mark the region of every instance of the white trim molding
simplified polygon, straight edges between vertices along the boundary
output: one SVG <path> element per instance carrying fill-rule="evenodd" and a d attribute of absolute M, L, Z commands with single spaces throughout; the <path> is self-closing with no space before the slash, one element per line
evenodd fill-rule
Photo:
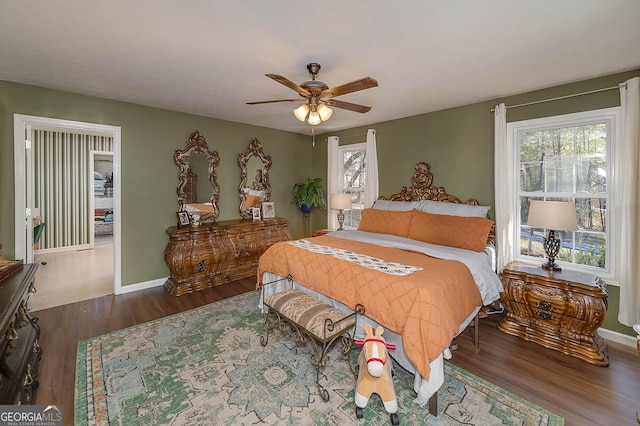
<path fill-rule="evenodd" d="M 14 114 L 14 170 L 15 192 L 15 257 L 28 263 L 33 262 L 33 252 L 30 238 L 32 233 L 25 231 L 25 224 L 29 218 L 26 210 L 33 201 L 26 198 L 33 196 L 27 193 L 27 172 L 33 173 L 33 170 L 26 170 L 27 161 L 31 161 L 32 155 L 26 157 L 24 145 L 26 136 L 33 130 L 51 130 L 111 137 L 113 141 L 113 148 L 114 214 L 117 219 L 114 223 L 114 294 L 122 294 L 121 259 L 121 226 L 122 222 L 121 195 L 122 182 L 120 165 L 121 161 L 121 127 L 90 123 L 18 114 Z"/>

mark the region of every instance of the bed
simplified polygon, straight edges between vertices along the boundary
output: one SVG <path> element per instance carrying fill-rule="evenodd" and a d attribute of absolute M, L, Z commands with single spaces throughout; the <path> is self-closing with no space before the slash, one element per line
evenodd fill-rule
<path fill-rule="evenodd" d="M 348 313 L 358 302 L 365 306 L 365 320 L 359 320 L 356 338 L 362 338 L 364 322 L 385 327 L 386 340 L 398 348 L 390 354 L 402 367 L 415 375 L 414 388 L 417 394 L 415 402 L 422 406 L 429 404 L 430 413 L 436 414 L 435 393 L 444 381 L 444 357 L 450 357 L 449 346 L 452 340 L 472 322 L 481 308 L 498 300 L 502 285 L 495 271 L 494 226 L 487 216 L 488 208 L 473 200 L 462 203 L 457 197 L 447 194 L 443 187 L 432 187 L 433 178 L 428 162 L 418 162 L 415 167 L 410 186 L 391 196 L 377 200 L 372 208 L 363 210 L 359 229 L 332 232 L 322 236 L 275 244 L 261 256 L 258 271 L 258 282 L 274 284 L 263 287 L 263 298 L 291 286 L 283 277 L 292 276 L 294 287 Z"/>

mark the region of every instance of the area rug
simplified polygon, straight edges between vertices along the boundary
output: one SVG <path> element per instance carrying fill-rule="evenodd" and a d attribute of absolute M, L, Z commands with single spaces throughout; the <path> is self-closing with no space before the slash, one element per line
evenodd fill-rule
<path fill-rule="evenodd" d="M 289 328 L 271 333 L 267 347 L 260 345 L 260 337 L 264 331 L 263 317 L 257 309 L 258 292 L 251 292 L 196 309 L 80 342 L 77 354 L 75 396 L 75 421 L 77 425 L 231 425 L 276 424 L 307 425 L 390 424 L 390 419 L 377 395 L 373 396 L 364 411 L 364 420 L 355 417 L 354 390 L 355 380 L 337 347 L 329 351 L 330 361 L 320 381 L 330 392 L 330 401 L 322 402 L 315 383 L 315 370 L 309 362 L 313 348 L 308 342 L 300 346 Z M 410 425 L 564 425 L 563 419 L 449 363 L 445 363 L 445 382 L 438 394 L 439 417 L 429 416 L 428 409 L 414 404 L 413 377 L 396 364 L 394 382 L 398 399 L 400 423 Z"/>

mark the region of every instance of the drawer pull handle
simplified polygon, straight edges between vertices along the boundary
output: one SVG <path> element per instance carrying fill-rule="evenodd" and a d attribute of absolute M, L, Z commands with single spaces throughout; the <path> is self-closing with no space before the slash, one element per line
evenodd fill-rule
<path fill-rule="evenodd" d="M 549 301 L 543 300 L 539 302 L 538 301 L 538 306 L 542 309 L 546 311 L 555 311 L 555 308 Z"/>
<path fill-rule="evenodd" d="M 205 268 L 205 262 L 204 260 L 200 260 L 198 263 L 198 272 L 203 272 Z"/>
<path fill-rule="evenodd" d="M 554 316 L 544 311 L 535 311 L 537 315 L 541 317 L 544 320 L 548 321 L 554 319 Z"/>

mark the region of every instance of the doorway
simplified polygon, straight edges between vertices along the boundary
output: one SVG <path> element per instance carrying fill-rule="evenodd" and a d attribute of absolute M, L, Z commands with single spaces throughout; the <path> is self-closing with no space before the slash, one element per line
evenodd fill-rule
<path fill-rule="evenodd" d="M 35 195 L 36 179 L 43 179 L 37 171 L 42 164 L 35 164 L 33 142 L 38 136 L 36 132 L 47 131 L 70 135 L 68 139 L 75 135 L 81 135 L 102 138 L 109 138 L 111 142 L 109 155 L 112 164 L 110 193 L 112 197 L 109 211 L 112 218 L 110 233 L 112 261 L 105 264 L 103 255 L 87 263 L 91 271 L 106 267 L 111 278 L 109 293 L 121 294 L 120 223 L 115 218 L 120 218 L 120 137 L 121 131 L 119 127 L 15 114 L 14 119 L 15 209 L 15 248 L 16 258 L 22 258 L 27 263 L 34 263 L 34 237 L 33 226 L 38 216 L 44 219 L 45 213 Z M 95 224 L 94 185 L 93 172 L 95 168 L 93 162 L 95 155 L 89 150 L 79 149 L 80 154 L 70 154 L 69 142 L 60 142 L 66 144 L 54 161 L 47 163 L 46 170 L 62 167 L 62 159 L 79 157 L 86 158 L 86 170 L 81 170 L 72 177 L 66 167 L 63 178 L 50 178 L 46 183 L 51 193 L 61 191 L 63 187 L 77 189 L 81 194 L 78 202 L 71 202 L 70 206 L 62 207 L 80 211 L 74 220 L 68 220 L 68 214 L 64 211 L 57 216 L 64 218 L 43 225 L 45 230 L 49 227 L 50 242 L 48 247 L 39 246 L 37 260 L 47 262 L 39 268 L 54 270 L 50 262 L 60 262 L 57 266 L 75 262 L 77 267 L 82 258 L 89 254 L 95 255 Z M 47 277 L 47 281 L 71 282 L 75 280 L 72 273 L 80 268 L 63 267 L 61 271 L 62 277 Z M 91 298 L 91 292 L 82 291 L 80 286 L 75 290 L 61 290 L 71 296 L 67 303 Z M 86 221 L 79 231 L 51 232 L 57 228 L 62 229 L 82 220 Z M 85 283 L 90 281 L 85 273 L 80 272 L 77 279 Z M 47 212 L 61 207 L 47 205 Z M 40 243 L 46 242 L 47 236 L 40 235 Z M 84 184 L 76 176 L 86 177 Z M 51 258 L 51 261 L 41 260 L 45 255 Z M 40 282 L 35 286 L 46 286 L 47 282 Z M 58 147 L 55 141 L 53 146 Z"/>

